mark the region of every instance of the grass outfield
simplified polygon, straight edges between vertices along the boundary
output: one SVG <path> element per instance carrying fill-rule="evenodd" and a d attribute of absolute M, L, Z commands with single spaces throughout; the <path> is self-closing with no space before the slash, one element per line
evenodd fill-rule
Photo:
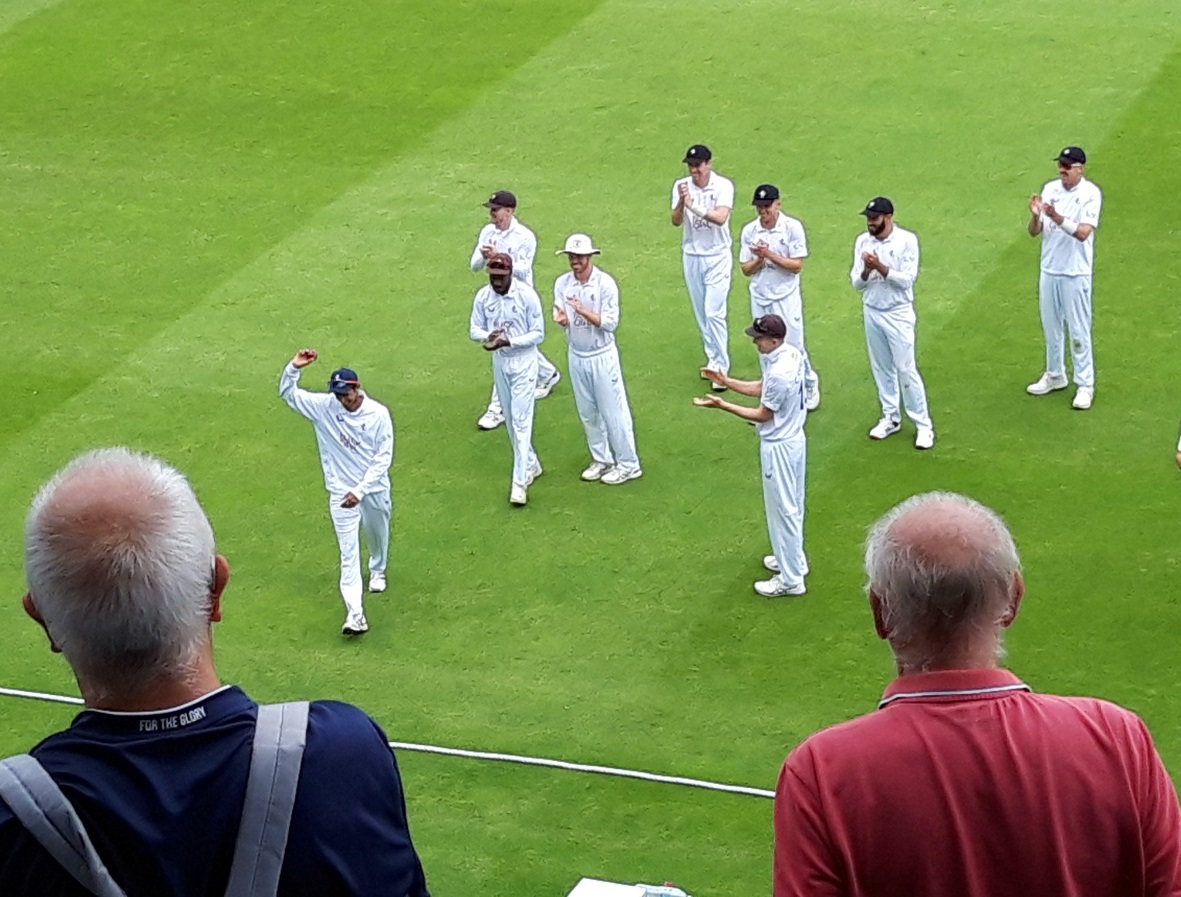
<path fill-rule="evenodd" d="M 809 731 L 871 709 L 892 669 L 861 598 L 860 544 L 867 524 L 898 499 L 934 487 L 968 492 L 1007 516 L 1024 558 L 1029 595 L 1009 640 L 1011 666 L 1039 690 L 1110 697 L 1145 716 L 1174 775 L 1181 769 L 1175 637 L 1181 627 L 1179 474 L 1172 459 L 1177 431 L 1176 195 L 1181 194 L 1181 24 L 1171 1 L 1079 2 L 1068 9 L 1004 0 L 987 4 L 709 2 L 546 0 L 332 5 L 124 0 L 19 0 L 0 9 L 0 380 L 0 595 L 0 685 L 73 694 L 70 675 L 21 612 L 20 534 L 28 498 L 49 473 L 85 447 L 121 442 L 159 454 L 190 474 L 234 570 L 217 636 L 220 672 L 263 700 L 336 696 L 362 705 L 398 740 L 531 754 L 772 788 L 781 757 Z M 678 882 L 698 896 L 767 892 L 771 850 L 769 800 L 404 752 L 412 827 L 435 894 L 564 894 L 580 876 Z M 811 254 L 804 276 L 809 350 L 822 379 L 823 407 L 809 419 L 808 597 L 771 603 L 750 592 L 766 547 L 754 436 L 736 419 L 692 408 L 701 348 L 681 281 L 677 232 L 667 224 L 668 193 L 686 146 L 702 140 L 738 187 L 733 234 L 754 214 L 746 202 L 755 183 L 773 181 L 808 229 Z M 540 242 L 536 277 L 543 296 L 564 263 L 550 254 L 573 229 L 591 232 L 622 291 L 621 347 L 645 477 L 615 490 L 578 481 L 587 454 L 567 383 L 539 405 L 534 440 L 546 469 L 522 512 L 507 507 L 510 455 L 505 435 L 474 428 L 489 390 L 488 358 L 465 335 L 471 296 L 481 281 L 465 266 L 491 190 L 511 187 Z M 277 399 L 280 367 L 303 344 L 322 352 L 304 379 L 318 385 L 336 365 L 352 365 L 398 423 L 391 592 L 368 601 L 369 635 L 343 642 L 335 550 L 310 427 Z M 1043 359 L 1036 305 L 1037 242 L 1025 236 L 1026 198 L 1056 173 L 1051 159 L 1066 142 L 1084 145 L 1105 198 L 1095 275 L 1097 398 L 1091 413 L 1070 412 L 1070 392 L 1036 400 L 1023 393 Z M 873 445 L 864 436 L 878 415 L 848 265 L 864 202 L 884 192 L 923 245 L 917 346 L 940 442 L 918 455 L 906 435 Z M 0 753 L 16 752 L 69 721 L 69 709 L 0 698 Z M 756 372 L 754 351 L 741 335 L 749 305 L 740 274 L 730 295 L 734 373 Z M 565 371 L 561 334 L 552 327 L 544 350 Z"/>

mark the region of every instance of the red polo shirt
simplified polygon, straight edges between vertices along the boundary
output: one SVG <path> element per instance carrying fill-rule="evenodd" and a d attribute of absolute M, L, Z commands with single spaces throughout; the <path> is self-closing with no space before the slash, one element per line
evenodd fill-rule
<path fill-rule="evenodd" d="M 782 767 L 775 799 L 774 897 L 895 897 L 1128 897 L 1181 894 L 1181 817 L 1177 795 L 1143 722 L 1131 712 L 1103 700 L 1034 694 L 1007 670 L 970 670 L 911 675 L 892 682 L 877 711 L 813 734 L 793 750 Z"/>

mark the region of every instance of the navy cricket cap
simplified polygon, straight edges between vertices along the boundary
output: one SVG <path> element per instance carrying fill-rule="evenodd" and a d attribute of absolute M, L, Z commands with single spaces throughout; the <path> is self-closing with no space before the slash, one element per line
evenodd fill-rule
<path fill-rule="evenodd" d="M 1067 146 L 1060 152 L 1056 158 L 1057 162 L 1069 164 L 1086 164 L 1086 155 L 1083 149 L 1077 146 Z"/>
<path fill-rule="evenodd" d="M 768 336 L 778 339 L 784 339 L 786 335 L 786 324 L 778 314 L 768 314 L 754 320 L 751 326 L 744 330 L 747 335 L 753 337 L 763 337 Z"/>
<path fill-rule="evenodd" d="M 873 198 L 860 213 L 868 218 L 886 215 L 892 215 L 894 212 L 894 207 L 890 199 L 881 196 Z"/>
<path fill-rule="evenodd" d="M 517 200 L 514 194 L 510 191 L 506 190 L 498 190 L 492 194 L 489 198 L 483 205 L 487 208 L 510 208 L 515 209 L 517 206 Z"/>
<path fill-rule="evenodd" d="M 708 146 L 697 144 L 692 146 L 688 149 L 684 158 L 683 162 L 687 164 L 696 164 L 712 160 L 712 154 Z"/>
<path fill-rule="evenodd" d="M 775 201 L 780 199 L 780 193 L 776 186 L 768 184 L 762 184 L 755 189 L 752 201 L 752 205 L 757 206 L 769 205 Z"/>
<path fill-rule="evenodd" d="M 336 370 L 332 373 L 328 383 L 328 388 L 332 393 L 339 394 L 344 394 L 348 392 L 351 387 L 359 386 L 359 378 L 354 370 L 347 368 L 341 368 Z"/>

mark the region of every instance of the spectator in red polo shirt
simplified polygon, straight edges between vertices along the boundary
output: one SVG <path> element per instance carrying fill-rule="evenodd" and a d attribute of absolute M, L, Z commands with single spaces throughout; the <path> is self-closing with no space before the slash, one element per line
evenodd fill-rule
<path fill-rule="evenodd" d="M 887 897 L 1098 897 L 1181 894 L 1181 818 L 1177 795 L 1144 723 L 1133 713 L 1099 699 L 1039 695 L 1000 666 L 1003 632 L 1017 616 L 1024 590 L 1016 548 L 1004 523 L 994 512 L 965 497 L 931 492 L 905 501 L 874 525 L 867 540 L 868 597 L 877 633 L 891 645 L 898 672 L 875 712 L 813 734 L 789 754 L 780 773 L 774 808 L 774 897 Z"/>

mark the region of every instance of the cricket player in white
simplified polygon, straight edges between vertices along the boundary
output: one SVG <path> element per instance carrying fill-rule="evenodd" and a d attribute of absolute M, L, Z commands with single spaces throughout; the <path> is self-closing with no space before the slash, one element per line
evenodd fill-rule
<path fill-rule="evenodd" d="M 538 346 L 545 337 L 540 298 L 533 288 L 512 277 L 513 261 L 507 254 L 495 254 L 488 261 L 489 284 L 478 290 L 474 297 L 469 330 L 470 338 L 492 353 L 492 369 L 495 387 L 508 422 L 508 432 L 514 456 L 510 503 L 519 507 L 527 503 L 527 487 L 543 472 L 531 442 L 538 361 Z"/>
<path fill-rule="evenodd" d="M 763 184 L 755 188 L 752 203 L 758 210 L 758 217 L 746 225 L 741 232 L 739 262 L 743 274 L 749 278 L 752 318 L 774 313 L 783 319 L 787 327 L 787 341 L 803 354 L 805 366 L 806 406 L 809 411 L 817 409 L 820 402 L 819 377 L 812 367 L 805 345 L 800 275 L 808 251 L 803 223 L 781 211 L 780 191 L 775 185 Z"/>
<path fill-rule="evenodd" d="M 930 449 L 935 443 L 935 431 L 929 414 L 924 383 L 918 370 L 915 355 L 915 314 L 913 286 L 919 274 L 919 244 L 915 234 L 894 224 L 892 202 L 884 197 L 876 197 L 860 212 L 867 218 L 867 230 L 856 238 L 850 275 L 852 286 L 862 294 L 864 326 L 871 369 L 877 387 L 882 417 L 867 435 L 874 440 L 884 439 L 901 430 L 900 395 L 907 414 L 916 426 L 915 448 L 922 450 Z"/>
<path fill-rule="evenodd" d="M 761 379 L 757 381 L 742 381 L 711 371 L 707 375 L 710 380 L 743 395 L 759 397 L 759 407 L 752 408 L 732 403 L 712 395 L 693 399 L 696 405 L 722 409 L 754 424 L 760 440 L 760 462 L 766 518 L 773 553 L 762 558 L 764 566 L 774 574 L 769 580 L 754 582 L 754 591 L 766 597 L 796 596 L 806 594 L 805 578 L 809 572 L 803 535 L 806 462 L 804 362 L 802 352 L 786 342 L 787 325 L 779 315 L 769 314 L 756 319 L 746 331 L 759 351 Z"/>
<path fill-rule="evenodd" d="M 640 477 L 642 473 L 635 444 L 633 424 L 614 335 L 620 319 L 618 286 L 611 276 L 592 264 L 591 257 L 600 253 L 588 235 L 572 234 L 555 254 L 566 254 L 571 270 L 557 278 L 554 285 L 553 320 L 565 329 L 568 340 L 568 368 L 577 407 L 593 461 L 581 474 L 583 480 L 615 485 Z"/>
<path fill-rule="evenodd" d="M 329 381 L 329 393 L 309 392 L 298 387 L 302 368 L 316 361 L 317 353 L 311 349 L 301 349 L 284 369 L 279 384 L 279 394 L 286 404 L 312 422 L 318 446 L 324 479 L 329 496 L 329 508 L 341 556 L 340 590 L 347 612 L 341 633 L 355 636 L 369 630 L 363 609 L 360 564 L 360 534 L 363 530 L 369 550 L 369 590 L 375 593 L 385 591 L 389 548 L 391 505 L 389 470 L 394 454 L 394 428 L 388 409 L 362 391 L 356 373 L 347 367 L 334 371 Z"/>
<path fill-rule="evenodd" d="M 727 303 L 732 271 L 731 238 L 728 223 L 734 200 L 734 183 L 712 170 L 712 154 L 708 147 L 698 144 L 689 148 L 683 161 L 688 165 L 690 175 L 674 182 L 671 197 L 671 223 L 682 228 L 683 271 L 694 314 L 702 336 L 707 369 L 724 374 L 729 370 Z M 714 382 L 713 387 L 719 391 L 723 388 Z"/>
<path fill-rule="evenodd" d="M 1060 178 L 1046 183 L 1041 193 L 1030 196 L 1028 234 L 1042 237 L 1039 285 L 1039 306 L 1046 347 L 1046 367 L 1041 377 L 1026 388 L 1031 395 L 1043 395 L 1067 387 L 1064 351 L 1064 329 L 1069 332 L 1074 379 L 1077 389 L 1071 405 L 1077 410 L 1088 410 L 1092 405 L 1095 386 L 1092 338 L 1092 287 L 1094 232 L 1099 223 L 1102 197 L 1099 187 L 1084 177 L 1086 154 L 1079 146 L 1067 146 L 1056 159 Z"/>
<path fill-rule="evenodd" d="M 529 286 L 533 287 L 533 265 L 538 242 L 534 233 L 516 218 L 517 199 L 511 191 L 498 190 L 482 205 L 489 210 L 490 221 L 481 230 L 470 259 L 471 271 L 484 270 L 488 260 L 493 254 L 504 253 L 513 259 L 513 276 Z M 560 371 L 538 350 L 538 375 L 535 391 L 536 398 L 541 399 L 548 396 L 561 378 Z M 485 430 L 494 429 L 504 422 L 505 417 L 494 385 L 488 406 L 477 422 L 479 428 Z"/>

